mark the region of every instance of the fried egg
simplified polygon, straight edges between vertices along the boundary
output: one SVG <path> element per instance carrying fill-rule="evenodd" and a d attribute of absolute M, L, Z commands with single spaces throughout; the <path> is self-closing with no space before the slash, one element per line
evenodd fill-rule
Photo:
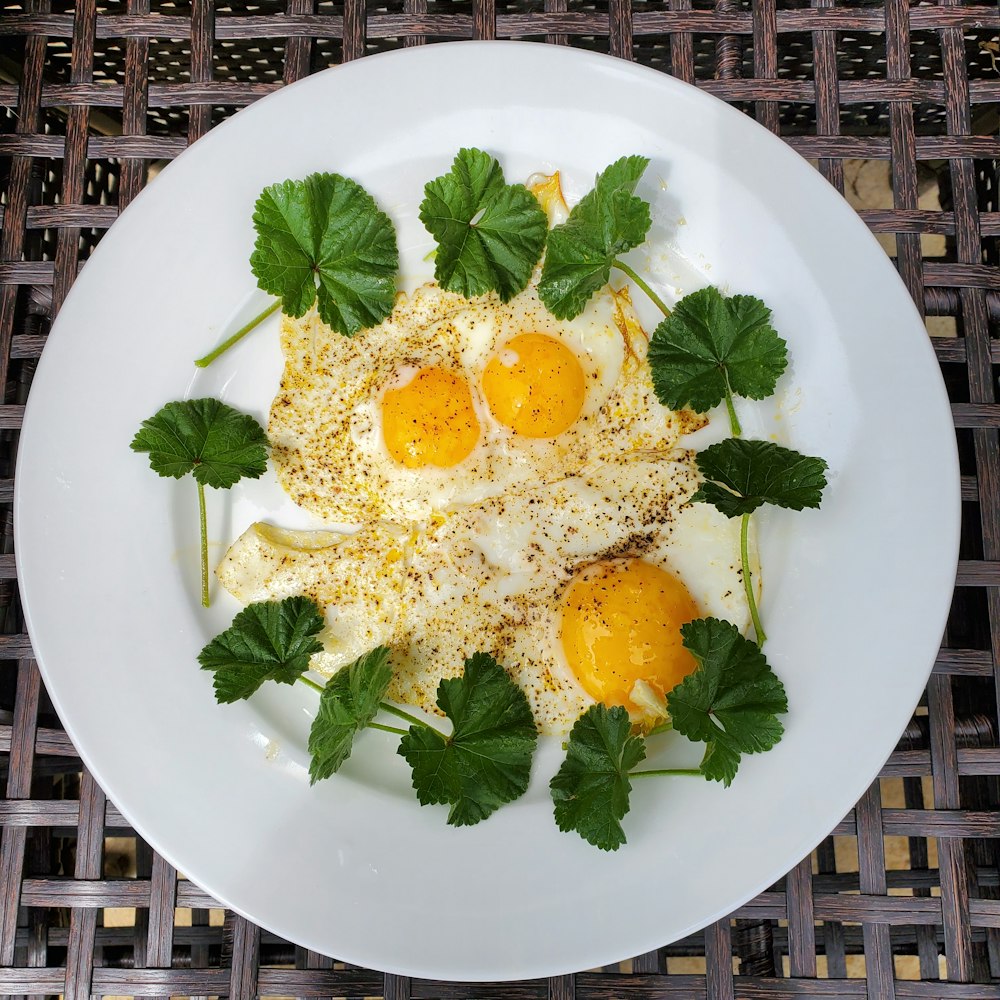
<path fill-rule="evenodd" d="M 398 299 L 387 321 L 350 339 L 335 333 L 314 314 L 282 320 L 283 375 L 269 415 L 269 436 L 278 479 L 290 498 L 328 526 L 316 531 L 288 531 L 262 522 L 251 526 L 232 546 L 217 571 L 221 584 L 243 603 L 306 595 L 324 608 L 323 651 L 311 657 L 310 668 L 326 677 L 377 645 L 390 646 L 393 675 L 388 698 L 435 713 L 439 681 L 460 674 L 468 656 L 490 652 L 526 693 L 541 733 L 564 735 L 591 704 L 624 705 L 639 728 L 651 728 L 666 715 L 666 693 L 696 666 L 681 642 L 680 627 L 697 616 L 717 615 L 745 630 L 749 617 L 739 559 L 739 526 L 708 505 L 689 502 L 699 483 L 693 455 L 680 439 L 707 421 L 689 411 L 673 412 L 657 402 L 646 360 L 648 341 L 626 289 L 603 288 L 573 321 L 556 320 L 537 296 L 538 270 L 526 289 L 505 304 L 493 293 L 470 300 L 429 283 Z M 557 175 L 531 178 L 529 184 L 554 226 L 568 216 Z"/>
<path fill-rule="evenodd" d="M 399 300 L 387 321 L 350 339 L 331 331 L 314 312 L 299 320 L 283 318 L 281 340 L 285 363 L 280 389 L 270 410 L 269 433 L 278 480 L 296 503 L 333 524 L 357 524 L 381 519 L 401 523 L 425 522 L 438 511 L 561 480 L 614 457 L 644 451 L 668 454 L 680 436 L 704 422 L 690 412 L 675 413 L 657 402 L 645 360 L 648 342 L 626 291 L 603 290 L 574 321 L 557 321 L 544 307 L 533 284 L 505 304 L 493 293 L 470 300 L 429 283 Z"/>
<path fill-rule="evenodd" d="M 301 594 L 312 597 L 325 609 L 324 651 L 312 657 L 311 668 L 327 675 L 376 644 L 391 646 L 394 677 L 388 697 L 432 712 L 440 679 L 461 673 L 465 658 L 478 650 L 492 653 L 528 695 L 540 732 L 562 735 L 594 701 L 625 705 L 638 723 L 652 724 L 664 710 L 663 697 L 695 664 L 680 642 L 679 626 L 697 616 L 717 615 L 745 627 L 748 617 L 738 557 L 738 521 L 728 520 L 707 504 L 687 504 L 699 481 L 689 452 L 668 459 L 636 454 L 596 465 L 577 475 L 451 509 L 420 529 L 408 530 L 379 521 L 353 532 L 283 532 L 265 524 L 254 525 L 230 548 L 217 573 L 224 587 L 244 603 Z"/>

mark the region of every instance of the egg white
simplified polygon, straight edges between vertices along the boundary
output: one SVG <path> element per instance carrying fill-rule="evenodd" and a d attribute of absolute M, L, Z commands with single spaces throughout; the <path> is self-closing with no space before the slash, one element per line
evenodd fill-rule
<path fill-rule="evenodd" d="M 325 651 L 314 658 L 314 668 L 326 674 L 368 651 L 393 640 L 401 612 L 411 537 L 410 533 L 386 522 L 369 524 L 363 532 L 355 534 L 327 531 L 292 531 L 259 522 L 250 526 L 230 547 L 216 571 L 221 584 L 244 604 L 303 596 L 311 597 L 325 612 L 326 626 L 320 637 Z"/>
<path fill-rule="evenodd" d="M 704 422 L 690 413 L 674 413 L 656 401 L 645 359 L 648 341 L 625 292 L 602 291 L 574 321 L 557 321 L 542 305 L 533 284 L 505 305 L 493 294 L 469 300 L 430 284 L 401 299 L 384 324 L 348 339 L 327 328 L 313 312 L 300 320 L 283 318 L 281 334 L 285 365 L 280 388 L 271 408 L 269 430 L 275 467 L 281 484 L 296 503 L 334 524 L 354 524 L 380 519 L 404 523 L 424 522 L 438 510 L 557 481 L 595 462 L 638 451 L 669 452 L 680 436 Z M 573 353 L 583 369 L 586 392 L 582 413 L 573 426 L 553 438 L 535 439 L 517 434 L 494 419 L 482 395 L 481 380 L 486 364 L 516 336 L 531 331 L 560 339 Z M 391 456 L 384 441 L 380 404 L 386 388 L 397 387 L 425 366 L 439 366 L 466 379 L 482 433 L 470 456 L 451 468 L 406 468 Z"/>
<path fill-rule="evenodd" d="M 324 652 L 312 657 L 311 668 L 327 675 L 377 644 L 391 646 L 394 677 L 389 693 L 391 699 L 433 711 L 439 680 L 461 673 L 465 659 L 478 651 L 492 652 L 527 694 L 541 733 L 565 733 L 592 701 L 566 665 L 558 637 L 561 596 L 578 570 L 599 560 L 638 556 L 676 574 L 685 583 L 703 614 L 724 617 L 743 628 L 749 619 L 738 562 L 738 520 L 730 521 L 706 504 L 687 504 L 699 481 L 690 454 L 682 453 L 671 460 L 637 456 L 599 465 L 558 482 L 452 509 L 424 529 L 407 532 L 379 521 L 349 536 L 328 532 L 281 533 L 265 525 L 254 525 L 233 545 L 217 572 L 223 585 L 241 601 L 276 599 L 298 592 L 312 597 L 325 609 Z"/>

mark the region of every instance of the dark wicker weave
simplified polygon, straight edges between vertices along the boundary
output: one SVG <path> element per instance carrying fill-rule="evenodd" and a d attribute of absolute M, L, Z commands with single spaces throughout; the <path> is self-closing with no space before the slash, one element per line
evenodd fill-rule
<path fill-rule="evenodd" d="M 6 793 L 0 805 L 0 993 L 19 995 L 232 995 L 559 998 L 1000 997 L 1000 746 L 1000 466 L 997 323 L 1000 316 L 997 105 L 1000 100 L 1000 10 L 995 2 L 876 0 L 527 0 L 411 0 L 314 2 L 310 0 L 215 6 L 207 0 L 25 0 L 0 10 L 0 202 L 3 224 L 0 246 L 0 539 L 0 778 Z M 155 170 L 232 111 L 310 72 L 373 52 L 437 39 L 528 38 L 595 49 L 654 65 L 741 107 L 807 157 L 843 191 L 846 159 L 890 160 L 893 207 L 862 213 L 875 232 L 895 235 L 899 272 L 922 312 L 951 319 L 956 336 L 933 339 L 951 396 L 962 463 L 963 528 L 961 561 L 950 623 L 924 700 L 879 780 L 814 854 L 761 896 L 703 932 L 616 967 L 543 981 L 472 986 L 411 980 L 355 968 L 276 939 L 216 905 L 140 842 L 81 765 L 43 691 L 20 615 L 11 529 L 14 460 L 25 399 L 50 324 L 87 253 Z M 943 210 L 918 209 L 918 194 L 936 184 Z M 923 257 L 921 239 L 944 236 L 942 254 Z M 109 907 L 135 908 L 113 920 Z"/>

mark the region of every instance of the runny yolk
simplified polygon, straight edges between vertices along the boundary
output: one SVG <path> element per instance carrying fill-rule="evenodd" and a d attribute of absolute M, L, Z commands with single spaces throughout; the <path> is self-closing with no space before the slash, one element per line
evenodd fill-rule
<path fill-rule="evenodd" d="M 470 387 L 464 378 L 441 367 L 431 366 L 419 369 L 411 380 L 401 387 L 386 389 L 382 402 L 382 427 L 385 444 L 391 456 L 409 469 L 428 466 L 453 467 L 470 455 L 479 437 L 480 427 L 473 405 Z"/>
<path fill-rule="evenodd" d="M 693 655 L 683 647 L 680 626 L 698 617 L 700 612 L 684 584 L 673 575 L 641 559 L 632 559 L 595 564 L 579 574 L 569 587 L 563 601 L 560 636 L 567 662 L 588 695 L 609 706 L 626 705 L 636 680 L 644 680 L 664 695 L 697 667 Z"/>
<path fill-rule="evenodd" d="M 573 424 L 581 412 L 585 394 L 585 380 L 583 370 L 574 352 L 558 340 L 543 334 L 529 333 L 514 337 L 487 364 L 482 381 L 483 392 L 492 413 L 499 422 L 521 435 L 533 438 L 549 438 L 560 434 Z"/>

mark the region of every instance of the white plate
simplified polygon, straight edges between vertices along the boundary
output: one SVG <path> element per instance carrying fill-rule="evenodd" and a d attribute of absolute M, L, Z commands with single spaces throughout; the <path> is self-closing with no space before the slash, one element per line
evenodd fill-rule
<path fill-rule="evenodd" d="M 226 904 L 294 942 L 360 965 L 424 977 L 485 981 L 555 974 L 618 960 L 663 945 L 724 915 L 770 884 L 811 850 L 854 804 L 891 751 L 923 688 L 942 633 L 956 565 L 959 512 L 957 461 L 949 407 L 926 334 L 890 263 L 857 217 L 815 171 L 774 137 L 728 106 L 652 70 L 577 50 L 506 42 L 438 45 L 375 56 L 322 73 L 259 102 L 211 132 L 163 172 L 114 225 L 73 287 L 44 351 L 29 400 L 17 467 L 16 548 L 28 623 L 48 690 L 85 762 L 138 831 L 175 866 Z M 640 151 L 653 159 L 639 192 L 653 201 L 657 241 L 668 251 L 652 260 L 667 292 L 710 282 L 759 295 L 770 304 L 792 359 L 772 414 L 753 406 L 758 430 L 831 462 L 832 480 L 821 511 L 761 517 L 769 659 L 788 688 L 787 736 L 773 752 L 746 759 L 732 788 L 683 777 L 636 783 L 624 849 L 608 855 L 555 828 L 546 786 L 559 758 L 558 745 L 543 748 L 528 795 L 475 828 L 449 829 L 443 809 L 418 807 L 392 737 L 373 731 L 339 776 L 310 789 L 303 768 L 311 695 L 274 685 L 246 704 L 218 707 L 195 655 L 230 619 L 236 604 L 221 594 L 208 614 L 197 605 L 197 505 L 192 481 L 163 481 L 127 446 L 141 421 L 169 399 L 214 393 L 264 419 L 281 370 L 274 321 L 203 374 L 190 363 L 261 301 L 248 268 L 252 204 L 263 185 L 318 170 L 337 170 L 363 182 L 396 220 L 410 285 L 431 242 L 415 218 L 423 183 L 442 172 L 463 144 L 499 154 L 510 179 L 559 166 L 576 198 L 619 155 Z M 215 556 L 256 516 L 285 517 L 282 495 L 271 478 L 212 498 L 209 514 Z"/>

